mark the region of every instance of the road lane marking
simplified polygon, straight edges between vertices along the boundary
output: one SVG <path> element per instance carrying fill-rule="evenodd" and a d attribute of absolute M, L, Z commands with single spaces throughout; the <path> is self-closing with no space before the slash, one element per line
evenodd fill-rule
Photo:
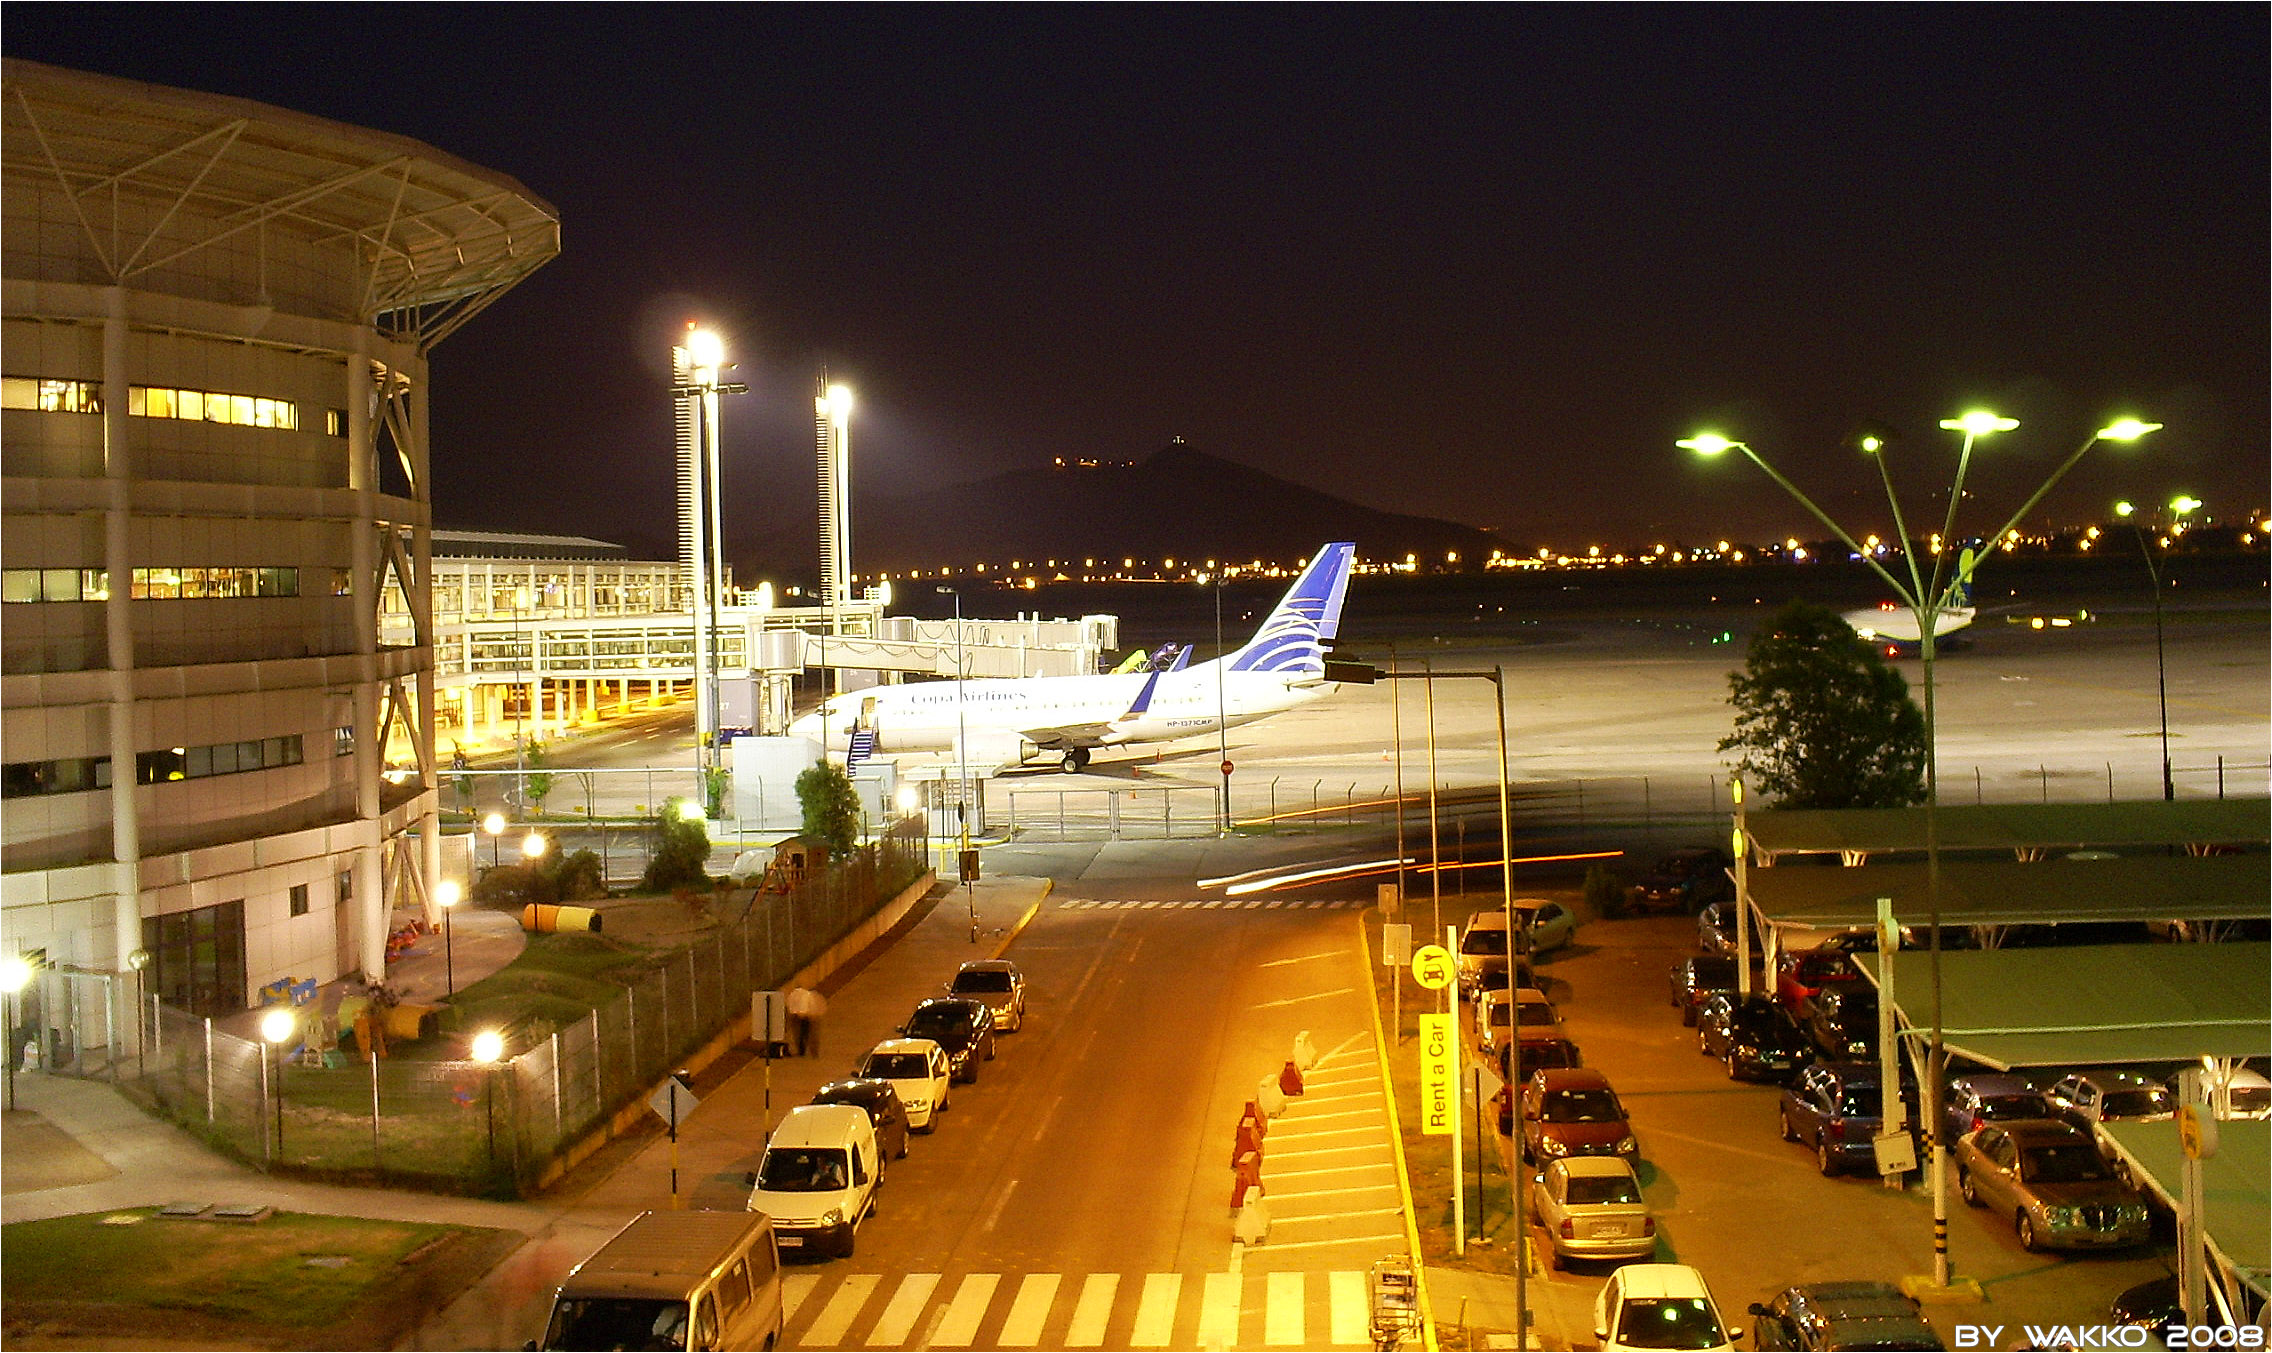
<path fill-rule="evenodd" d="M 1312 1177 L 1324 1175 L 1343 1176 L 1360 1171 L 1380 1170 L 1393 1172 L 1392 1167 L 1386 1162 L 1362 1163 L 1342 1166 L 1290 1171 L 1270 1171 L 1267 1178 L 1278 1180 L 1283 1180 Z"/>
<path fill-rule="evenodd" d="M 1313 1250 L 1362 1246 L 1370 1256 L 1378 1257 L 1385 1241 L 1391 1244 L 1405 1239 L 1402 1231 L 1388 1231 L 1356 1236 L 1345 1236 L 1309 1241 L 1283 1241 L 1274 1237 L 1269 1241 L 1267 1249 L 1274 1255 L 1295 1250 Z"/>
<path fill-rule="evenodd" d="M 1370 1343 L 1369 1301 L 1366 1274 L 1345 1270 L 1334 1270 L 1329 1275 L 1330 1320 L 1329 1339 L 1332 1344 L 1344 1346 Z"/>
<path fill-rule="evenodd" d="M 1001 1189 L 981 1226 L 981 1231 L 992 1231 L 998 1222 L 1009 1197 L 1019 1182 L 1016 1178 L 1011 1178 Z M 1061 1100 L 1062 1096 L 1052 1101 L 1040 1120 L 1044 1126 Z M 1041 1127 L 1037 1125 L 1032 1134 L 1035 1140 L 1041 1139 Z"/>
<path fill-rule="evenodd" d="M 1379 1116 L 1378 1111 L 1356 1110 L 1345 1110 L 1301 1115 L 1297 1125 L 1305 1127 L 1320 1121 L 1354 1118 L 1370 1119 L 1377 1123 Z M 1296 1122 L 1281 1123 L 1281 1130 L 1292 1130 L 1297 1124 Z"/>
<path fill-rule="evenodd" d="M 1354 989 L 1345 987 L 1337 989 L 1274 1001 L 1258 1003 L 1253 1009 L 1270 1009 L 1328 999 L 1353 994 Z"/>
<path fill-rule="evenodd" d="M 1195 1346 L 1200 1349 L 1226 1350 L 1234 1348 L 1239 1344 L 1240 1310 L 1243 1283 L 1242 1275 L 1233 1273 L 1210 1273 L 1205 1275 L 1199 1325 Z"/>
<path fill-rule="evenodd" d="M 1401 1208 L 1380 1208 L 1290 1216 L 1274 1217 L 1274 1224 L 1324 1222 L 1363 1217 L 1396 1216 L 1401 1215 Z"/>
<path fill-rule="evenodd" d="M 1305 1275 L 1301 1272 L 1275 1272 L 1268 1275 L 1264 1344 L 1276 1346 L 1301 1346 L 1305 1340 Z"/>
<path fill-rule="evenodd" d="M 1360 1193 L 1374 1193 L 1384 1190 L 1393 1190 L 1398 1186 L 1391 1180 L 1383 1183 L 1340 1188 L 1285 1192 L 1269 1192 L 1265 1194 L 1273 1205 L 1297 1199 L 1318 1198 Z"/>
<path fill-rule="evenodd" d="M 802 1273 L 786 1276 L 783 1285 L 784 1323 L 796 1316 L 803 1305 L 817 1288 L 821 1280 L 819 1274 Z"/>
<path fill-rule="evenodd" d="M 1146 1276 L 1130 1340 L 1131 1347 L 1141 1348 L 1167 1348 L 1173 1341 L 1173 1329 L 1183 1276 L 1176 1273 L 1153 1273 Z"/>
<path fill-rule="evenodd" d="M 941 1275 L 926 1273 L 908 1274 L 899 1285 L 871 1331 L 866 1342 L 870 1347 L 885 1346 L 895 1347 L 905 1343 L 940 1280 Z"/>
<path fill-rule="evenodd" d="M 1321 952 L 1268 961 L 1258 965 L 1262 968 L 1271 968 L 1338 956 L 1338 951 L 1321 951 Z"/>
<path fill-rule="evenodd" d="M 1038 1345 L 1061 1278 L 1058 1273 L 1028 1274 L 1022 1282 L 996 1342 L 1003 1347 L 1033 1347 Z"/>
<path fill-rule="evenodd" d="M 1346 1146 L 1313 1148 L 1305 1150 L 1270 1151 L 1271 1158 L 1279 1160 L 1308 1158 L 1323 1155 L 1370 1151 L 1388 1153 L 1390 1148 L 1376 1142 Z"/>
<path fill-rule="evenodd" d="M 1119 1274 L 1090 1274 L 1085 1279 L 1068 1329 L 1062 1342 L 1066 1348 L 1099 1348 L 1104 1340 L 1120 1280 Z"/>
<path fill-rule="evenodd" d="M 841 1345 L 851 1324 L 865 1304 L 880 1281 L 880 1275 L 851 1275 L 846 1277 L 831 1296 L 813 1325 L 805 1331 L 799 1342 L 809 1346 L 828 1346 Z"/>
<path fill-rule="evenodd" d="M 933 1347 L 969 1347 L 974 1341 L 1001 1277 L 996 1274 L 970 1274 L 963 1279 L 938 1326 L 928 1342 Z"/>

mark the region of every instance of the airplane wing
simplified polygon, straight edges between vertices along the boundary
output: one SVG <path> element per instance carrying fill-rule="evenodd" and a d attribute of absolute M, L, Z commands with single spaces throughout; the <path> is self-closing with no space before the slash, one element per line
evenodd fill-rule
<path fill-rule="evenodd" d="M 1096 747 L 1118 742 L 1124 723 L 1146 713 L 1160 674 L 1156 669 L 1150 672 L 1126 712 L 1112 720 L 1063 725 L 1050 725 L 1019 729 L 1020 735 L 1037 746 L 1047 748 Z"/>

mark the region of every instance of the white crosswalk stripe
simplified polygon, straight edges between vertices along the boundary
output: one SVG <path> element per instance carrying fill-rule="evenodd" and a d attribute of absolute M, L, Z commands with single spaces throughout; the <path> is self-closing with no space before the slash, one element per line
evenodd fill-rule
<path fill-rule="evenodd" d="M 1367 1276 L 1361 1268 L 1312 1271 L 1115 1274 L 967 1274 L 958 1279 L 937 1274 L 789 1274 L 783 1283 L 791 1343 L 801 1348 L 1064 1348 L 1068 1349 L 1367 1348 Z M 1350 1239 L 1370 1246 L 1369 1255 L 1401 1248 L 1401 1232 Z M 1297 1241 L 1283 1247 L 1275 1238 L 1257 1254 L 1313 1247 Z"/>
<path fill-rule="evenodd" d="M 1055 903 L 1056 909 L 1067 911 L 1094 910 L 1258 910 L 1281 911 L 1333 911 L 1357 909 L 1371 904 L 1357 899 L 1325 899 L 1249 898 L 1243 899 L 1147 900 L 1125 899 L 1065 899 Z"/>

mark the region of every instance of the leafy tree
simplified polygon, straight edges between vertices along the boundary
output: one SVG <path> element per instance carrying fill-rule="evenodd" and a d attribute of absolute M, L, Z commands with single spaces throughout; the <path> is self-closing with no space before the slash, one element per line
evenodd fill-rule
<path fill-rule="evenodd" d="M 844 767 L 824 760 L 815 763 L 799 774 L 794 787 L 802 809 L 802 834 L 809 839 L 823 843 L 832 855 L 840 856 L 852 850 L 858 842 L 861 812 L 857 794 Z"/>
<path fill-rule="evenodd" d="M 1906 806 L 1923 800 L 1926 745 L 1923 717 L 1902 677 L 1834 612 L 1802 601 L 1786 605 L 1751 641 L 1744 672 L 1730 674 L 1731 702 L 1738 712 L 1734 733 L 1719 744 L 1719 750 L 1740 750 L 1739 771 L 1779 807 L 1815 809 Z"/>
<path fill-rule="evenodd" d="M 549 764 L 542 743 L 530 740 L 527 744 L 523 762 L 530 772 L 524 778 L 525 794 L 533 811 L 541 815 L 544 803 L 555 786 L 555 777 L 542 769 Z"/>
<path fill-rule="evenodd" d="M 1625 886 L 1606 862 L 1597 861 L 1589 866 L 1583 882 L 1583 895 L 1597 916 L 1607 920 L 1623 916 L 1626 898 Z"/>
<path fill-rule="evenodd" d="M 644 876 L 644 886 L 650 891 L 668 891 L 683 887 L 700 886 L 709 883 L 706 868 L 710 847 L 705 822 L 699 817 L 690 818 L 685 815 L 686 800 L 672 798 L 650 823 L 650 861 Z"/>

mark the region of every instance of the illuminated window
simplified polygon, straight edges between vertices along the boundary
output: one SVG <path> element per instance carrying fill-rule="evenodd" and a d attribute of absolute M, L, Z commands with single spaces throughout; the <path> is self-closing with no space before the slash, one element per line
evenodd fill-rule
<path fill-rule="evenodd" d="M 325 425 L 326 435 L 334 437 L 345 437 L 348 433 L 348 420 L 347 411 L 343 409 L 326 409 L 325 414 Z"/>
<path fill-rule="evenodd" d="M 11 603 L 48 601 L 53 602 L 99 601 L 108 598 L 107 571 L 72 569 L 13 569 L 0 572 L 0 600 Z"/>
<path fill-rule="evenodd" d="M 0 779 L 0 797 L 13 798 L 91 791 L 108 788 L 110 784 L 110 763 L 107 757 L 73 758 L 41 762 L 7 763 Z"/>
<path fill-rule="evenodd" d="M 266 397 L 164 387 L 129 386 L 127 411 L 134 416 L 210 422 L 296 431 L 299 425 L 297 405 L 290 401 Z M 343 433 L 344 417 L 343 411 L 327 411 L 339 414 Z"/>
<path fill-rule="evenodd" d="M 296 735 L 137 753 L 137 783 L 150 784 L 278 768 L 302 763 L 303 747 L 301 736 Z"/>
<path fill-rule="evenodd" d="M 100 385 L 96 382 L 11 376 L 0 378 L 0 408 L 54 412 L 99 414 L 102 410 Z"/>
<path fill-rule="evenodd" d="M 350 569 L 336 568 L 331 570 L 332 576 L 332 596 L 346 596 L 351 595 L 352 574 Z"/>

